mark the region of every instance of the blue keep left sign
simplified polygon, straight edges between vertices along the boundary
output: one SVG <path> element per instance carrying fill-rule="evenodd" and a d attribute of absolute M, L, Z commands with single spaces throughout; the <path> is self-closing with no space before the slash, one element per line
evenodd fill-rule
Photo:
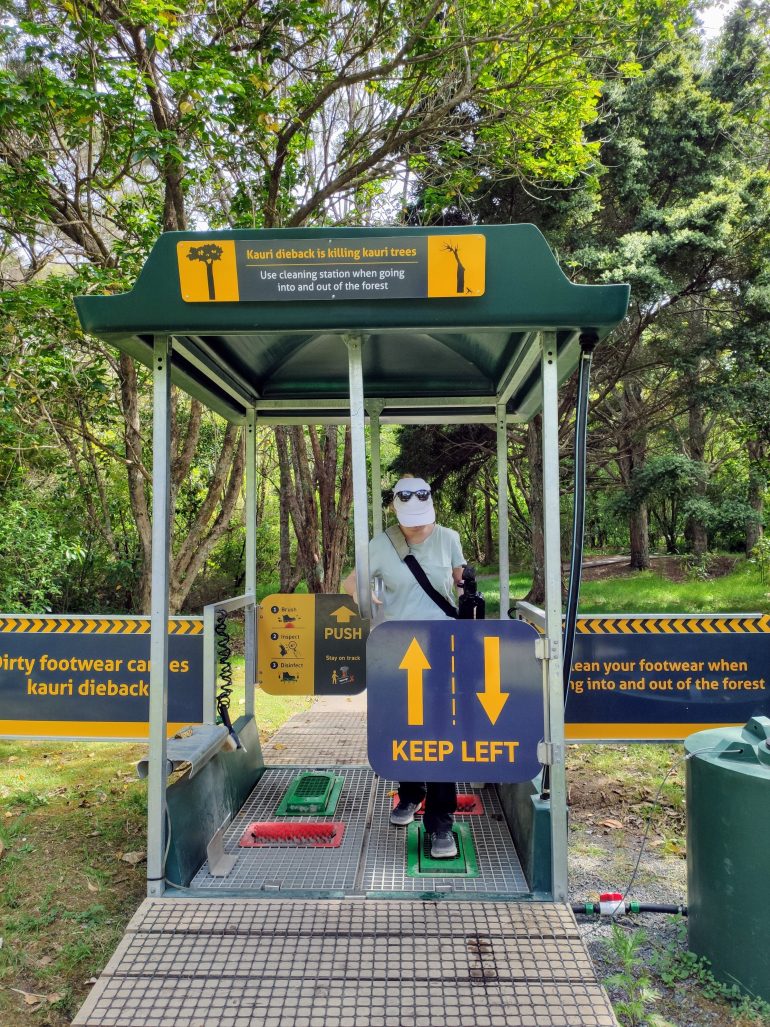
<path fill-rule="evenodd" d="M 368 748 L 370 766 L 381 776 L 401 780 L 517 782 L 532 779 L 540 770 L 536 749 L 544 729 L 542 669 L 535 655 L 536 629 L 522 621 L 461 621 L 385 622 L 374 629 L 367 640 Z"/>

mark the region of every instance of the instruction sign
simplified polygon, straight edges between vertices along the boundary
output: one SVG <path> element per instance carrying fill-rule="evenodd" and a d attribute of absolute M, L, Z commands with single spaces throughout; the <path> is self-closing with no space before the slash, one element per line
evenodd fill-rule
<path fill-rule="evenodd" d="M 377 773 L 389 779 L 448 781 L 464 780 L 509 782 L 529 780 L 540 771 L 536 746 L 543 736 L 543 689 L 542 666 L 535 656 L 536 629 L 520 621 L 463 621 L 385 622 L 372 632 L 367 643 L 368 700 L 368 751 L 370 764 Z"/>
<path fill-rule="evenodd" d="M 356 605 L 350 596 L 331 594 L 275 594 L 265 597 L 259 605 L 258 635 L 257 682 L 269 694 L 318 695 L 352 695 L 362 691 L 366 685 L 365 662 L 368 622 L 361 619 Z"/>
<path fill-rule="evenodd" d="M 136 617 L 89 617 L 18 615 L 0 617 L 0 737 L 134 740 L 148 738 L 150 667 L 150 620 Z M 202 678 L 203 648 L 203 623 L 201 618 L 173 618 L 169 623 L 168 730 L 171 735 L 184 725 L 200 723 L 203 715 Z"/>
<path fill-rule="evenodd" d="M 485 237 L 480 234 L 458 234 L 332 238 L 221 239 L 182 241 L 176 245 L 182 299 L 188 302 L 206 302 L 405 299 L 428 298 L 473 298 L 485 294 Z"/>
<path fill-rule="evenodd" d="M 566 709 L 566 735 L 568 739 L 627 740 L 680 740 L 701 729 L 727 724 L 743 724 L 754 715 L 770 715 L 770 615 L 727 614 L 682 616 L 678 615 L 587 617 L 578 618 L 569 694 Z"/>

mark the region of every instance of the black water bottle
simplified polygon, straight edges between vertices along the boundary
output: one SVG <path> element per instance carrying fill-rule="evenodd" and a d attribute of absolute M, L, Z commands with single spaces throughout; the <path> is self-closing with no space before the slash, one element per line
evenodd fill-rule
<path fill-rule="evenodd" d="M 463 568 L 461 584 L 462 593 L 459 599 L 459 619 L 485 619 L 485 600 L 482 594 L 477 591 L 477 584 L 474 566 L 467 565 Z"/>

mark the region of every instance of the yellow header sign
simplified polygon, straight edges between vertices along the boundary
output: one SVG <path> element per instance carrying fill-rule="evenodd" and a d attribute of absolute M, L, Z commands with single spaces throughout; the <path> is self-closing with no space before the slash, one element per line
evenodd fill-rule
<path fill-rule="evenodd" d="M 449 234 L 445 235 L 338 238 L 294 238 L 290 240 L 189 240 L 177 243 L 177 258 L 182 299 L 192 303 L 258 301 L 349 300 L 440 298 L 468 299 L 484 295 L 486 242 L 482 234 Z"/>

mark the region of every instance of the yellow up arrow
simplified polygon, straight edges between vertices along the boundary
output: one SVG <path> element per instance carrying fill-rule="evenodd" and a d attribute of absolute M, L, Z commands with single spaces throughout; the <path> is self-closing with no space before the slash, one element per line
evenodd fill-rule
<path fill-rule="evenodd" d="M 339 607 L 328 616 L 335 618 L 337 622 L 344 624 L 355 618 L 356 614 L 351 610 L 343 605 Z"/>
<path fill-rule="evenodd" d="M 501 693 L 500 649 L 500 637 L 484 637 L 485 690 L 481 693 L 476 693 L 492 725 L 496 723 L 503 708 L 509 697 L 508 693 Z"/>
<path fill-rule="evenodd" d="M 413 638 L 398 668 L 407 671 L 407 724 L 412 725 L 423 725 L 424 721 L 423 702 L 423 671 L 432 668 L 417 640 Z"/>

